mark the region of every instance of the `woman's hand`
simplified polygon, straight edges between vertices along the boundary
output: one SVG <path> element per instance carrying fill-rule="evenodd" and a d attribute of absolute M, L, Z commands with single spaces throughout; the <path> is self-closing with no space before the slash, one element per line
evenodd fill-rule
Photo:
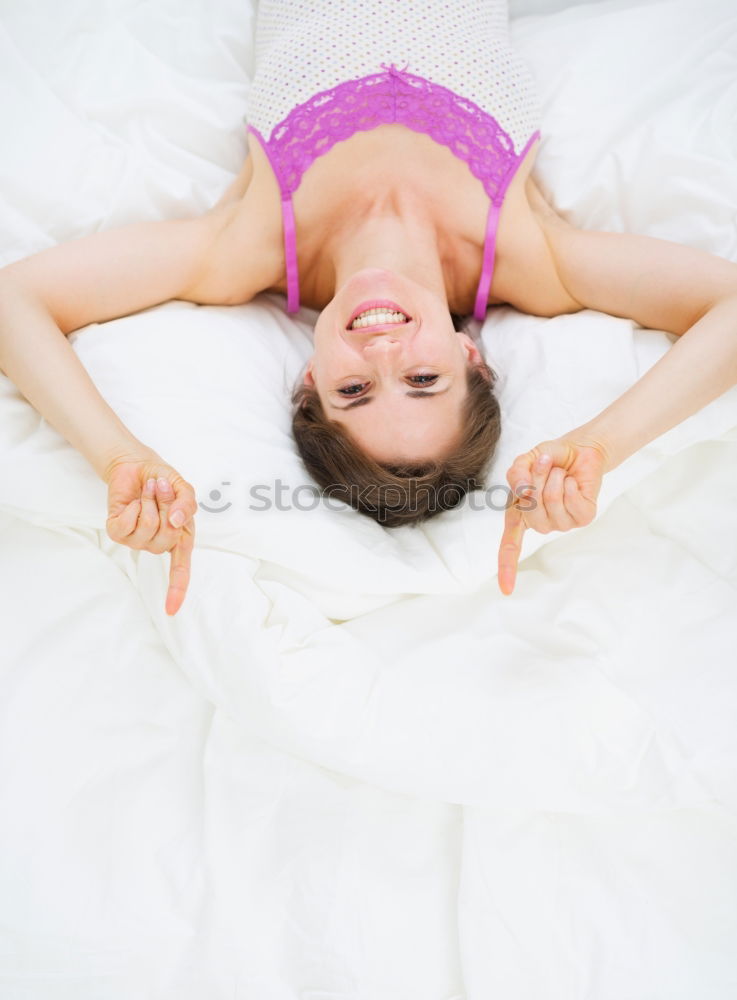
<path fill-rule="evenodd" d="M 545 441 L 515 459 L 507 474 L 507 480 L 515 500 L 506 508 L 504 529 L 498 555 L 498 578 L 501 591 L 506 595 L 513 592 L 524 531 L 529 527 L 545 534 L 555 530 L 562 531 L 589 524 L 596 516 L 596 503 L 604 473 L 611 467 L 606 447 L 602 442 L 574 432 L 558 439 Z"/>
<path fill-rule="evenodd" d="M 190 568 L 195 532 L 194 515 L 198 508 L 193 488 L 181 475 L 154 452 L 148 450 L 139 455 L 132 454 L 116 457 L 106 467 L 103 478 L 108 485 L 108 516 L 106 526 L 109 537 L 118 543 L 159 554 L 171 551 L 169 585 L 165 608 L 167 614 L 174 615 L 182 605 L 190 579 Z"/>

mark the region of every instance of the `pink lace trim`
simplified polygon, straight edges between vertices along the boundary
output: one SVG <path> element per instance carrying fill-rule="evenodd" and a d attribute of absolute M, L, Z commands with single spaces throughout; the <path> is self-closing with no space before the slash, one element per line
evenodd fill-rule
<path fill-rule="evenodd" d="M 467 163 L 474 176 L 481 180 L 489 197 L 500 204 L 506 187 L 504 180 L 518 162 L 512 139 L 493 117 L 473 102 L 440 85 L 383 63 L 383 72 L 343 82 L 332 88 L 319 93 L 295 108 L 274 128 L 268 141 L 250 126 L 267 150 L 283 195 L 289 195 L 297 189 L 304 173 L 314 161 L 338 142 L 351 136 L 357 131 L 369 131 L 383 124 L 400 124 L 427 135 L 451 149 L 454 154 Z"/>
<path fill-rule="evenodd" d="M 287 279 L 287 310 L 294 314 L 299 308 L 299 280 L 292 196 L 309 166 L 338 142 L 360 131 L 371 130 L 382 124 L 400 124 L 427 135 L 447 147 L 468 165 L 471 171 L 482 183 L 491 200 L 488 213 L 481 274 L 474 306 L 474 316 L 482 321 L 485 316 L 494 267 L 495 242 L 500 209 L 508 186 L 532 143 L 541 134 L 535 130 L 520 154 L 516 154 L 512 139 L 492 116 L 471 101 L 438 84 L 382 63 L 383 72 L 344 82 L 318 94 L 292 110 L 288 116 L 275 126 L 268 141 L 251 125 L 248 130 L 255 134 L 267 155 L 281 190 Z"/>

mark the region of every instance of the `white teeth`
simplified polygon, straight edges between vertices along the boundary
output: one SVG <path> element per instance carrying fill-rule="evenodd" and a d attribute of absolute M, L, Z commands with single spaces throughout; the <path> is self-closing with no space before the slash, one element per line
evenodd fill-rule
<path fill-rule="evenodd" d="M 399 324 L 407 322 L 409 318 L 400 312 L 388 311 L 384 308 L 378 307 L 374 307 L 359 314 L 351 324 L 351 329 L 357 329 L 363 327 L 391 324 Z"/>

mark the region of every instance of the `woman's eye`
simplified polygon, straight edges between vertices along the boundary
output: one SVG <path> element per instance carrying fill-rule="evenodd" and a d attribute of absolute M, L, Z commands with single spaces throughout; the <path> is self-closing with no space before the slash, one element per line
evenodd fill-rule
<path fill-rule="evenodd" d="M 366 383 L 358 383 L 340 388 L 337 391 L 341 394 L 348 396 L 357 395 L 366 387 Z"/>
<path fill-rule="evenodd" d="M 438 379 L 438 375 L 423 374 L 423 375 L 410 376 L 409 379 L 413 384 L 426 385 L 433 384 Z"/>

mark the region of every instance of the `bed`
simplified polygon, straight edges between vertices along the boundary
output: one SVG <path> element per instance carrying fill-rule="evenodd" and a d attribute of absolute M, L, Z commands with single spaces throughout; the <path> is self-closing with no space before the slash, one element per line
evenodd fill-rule
<path fill-rule="evenodd" d="M 79 454 L 0 375 L 0 999 L 13 1000 L 735 1000 L 737 977 L 737 388 L 654 441 L 605 477 L 595 522 L 569 533 L 526 533 L 515 592 L 505 598 L 495 581 L 507 469 L 515 455 L 593 417 L 669 350 L 673 336 L 588 310 L 547 320 L 496 307 L 478 331 L 498 380 L 504 428 L 485 494 L 420 526 L 389 531 L 346 507 L 327 511 L 317 502 L 290 440 L 288 391 L 310 353 L 311 310 L 287 317 L 281 297 L 263 294 L 245 306 L 215 307 L 176 301 L 74 332 L 69 340 L 105 397 L 133 432 L 193 482 L 199 505 L 190 590 L 177 616 L 164 614 L 169 559 L 115 545 L 105 534 L 106 488 Z M 185 217 L 214 205 L 244 161 L 255 0 L 109 0 L 0 2 L 1 265 L 78 236 L 137 221 Z M 537 80 L 545 118 L 535 178 L 562 216 L 582 228 L 637 232 L 693 245 L 737 262 L 737 12 L 730 0 L 609 0 L 578 4 L 530 0 L 511 5 L 511 33 Z"/>

